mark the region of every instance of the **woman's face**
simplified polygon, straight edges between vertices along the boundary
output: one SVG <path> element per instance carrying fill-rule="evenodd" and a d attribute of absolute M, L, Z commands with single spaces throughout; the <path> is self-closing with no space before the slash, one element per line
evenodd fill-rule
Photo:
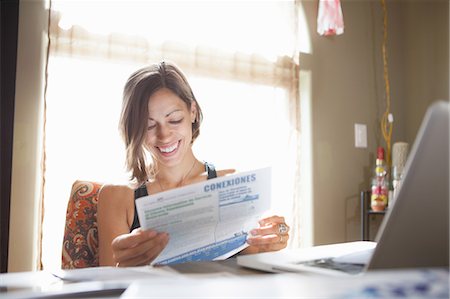
<path fill-rule="evenodd" d="M 182 162 L 187 152 L 191 152 L 192 128 L 192 124 L 195 119 L 196 111 L 195 102 L 191 106 L 190 110 L 185 102 L 169 89 L 164 88 L 157 91 L 150 96 L 148 103 L 148 108 L 149 114 L 147 122 L 147 127 L 146 148 L 150 151 L 157 162 L 163 165 L 171 167 L 177 165 Z"/>

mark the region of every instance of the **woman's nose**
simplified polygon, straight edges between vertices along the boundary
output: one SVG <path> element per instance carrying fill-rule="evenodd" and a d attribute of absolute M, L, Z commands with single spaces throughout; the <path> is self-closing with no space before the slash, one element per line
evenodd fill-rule
<path fill-rule="evenodd" d="M 164 139 L 169 137 L 171 132 L 169 128 L 165 126 L 159 126 L 158 131 L 158 139 L 163 140 L 164 140 Z"/>

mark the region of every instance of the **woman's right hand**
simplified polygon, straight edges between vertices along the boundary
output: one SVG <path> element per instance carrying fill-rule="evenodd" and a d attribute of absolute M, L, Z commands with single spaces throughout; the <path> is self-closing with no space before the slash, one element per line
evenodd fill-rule
<path fill-rule="evenodd" d="M 169 235 L 166 233 L 159 233 L 153 230 L 142 230 L 141 228 L 137 228 L 130 233 L 120 235 L 113 239 L 112 244 L 113 258 L 117 267 L 139 266 L 150 264 L 161 252 L 166 246 L 169 240 Z"/>

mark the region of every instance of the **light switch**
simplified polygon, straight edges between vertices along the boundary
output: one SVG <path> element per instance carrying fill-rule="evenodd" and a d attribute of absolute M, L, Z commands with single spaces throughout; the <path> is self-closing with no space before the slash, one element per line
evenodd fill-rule
<path fill-rule="evenodd" d="M 358 148 L 367 148 L 367 127 L 365 124 L 361 124 L 355 123 L 355 147 Z"/>

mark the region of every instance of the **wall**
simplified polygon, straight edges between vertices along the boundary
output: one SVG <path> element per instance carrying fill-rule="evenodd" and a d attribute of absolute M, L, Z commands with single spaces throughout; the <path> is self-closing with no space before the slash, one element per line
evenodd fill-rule
<path fill-rule="evenodd" d="M 1 91 L 0 114 L 0 195 L 0 273 L 7 272 L 8 263 L 10 210 L 11 186 L 12 159 L 14 114 L 17 50 L 19 11 L 19 0 L 0 1 L 0 24 L 1 29 L 0 42 L 1 48 L 0 52 L 1 60 L 1 70 L 0 81 Z"/>
<path fill-rule="evenodd" d="M 46 29 L 48 18 L 43 1 L 27 0 L 29 1 L 20 1 L 16 83 L 13 152 L 11 198 L 9 245 L 8 272 L 12 272 L 36 270 L 38 266 L 38 233 L 40 218 L 38 203 L 41 195 L 41 164 L 43 100 L 43 85 L 46 48 Z"/>
<path fill-rule="evenodd" d="M 344 1 L 342 5 L 346 32 L 341 36 L 321 37 L 316 32 L 317 1 L 302 1 L 311 40 L 311 53 L 301 56 L 301 69 L 307 68 L 311 73 L 312 188 L 313 200 L 312 241 L 314 245 L 355 240 L 360 239 L 360 215 L 359 192 L 368 188 L 375 159 L 376 146 L 383 144 L 378 123 L 385 109 L 383 69 L 381 49 L 382 35 L 382 9 L 379 1 Z M 392 105 L 395 122 L 392 140 L 412 142 L 429 102 L 438 97 L 448 98 L 448 3 L 441 1 L 412 1 L 388 1 L 388 55 Z M 354 148 L 354 123 L 365 123 L 368 128 L 368 149 Z M 443 79 L 436 80 L 436 74 Z"/>
<path fill-rule="evenodd" d="M 405 22 L 408 26 L 403 29 L 406 44 L 408 45 L 407 51 L 404 52 L 406 61 L 404 75 L 408 86 L 405 90 L 405 96 L 408 102 L 406 106 L 406 139 L 411 142 L 415 137 L 420 124 L 417 120 L 422 119 L 426 107 L 432 102 L 438 99 L 449 100 L 449 14 L 449 2 L 445 0 L 439 0 L 425 1 L 410 1 L 404 11 L 404 16 Z"/>

